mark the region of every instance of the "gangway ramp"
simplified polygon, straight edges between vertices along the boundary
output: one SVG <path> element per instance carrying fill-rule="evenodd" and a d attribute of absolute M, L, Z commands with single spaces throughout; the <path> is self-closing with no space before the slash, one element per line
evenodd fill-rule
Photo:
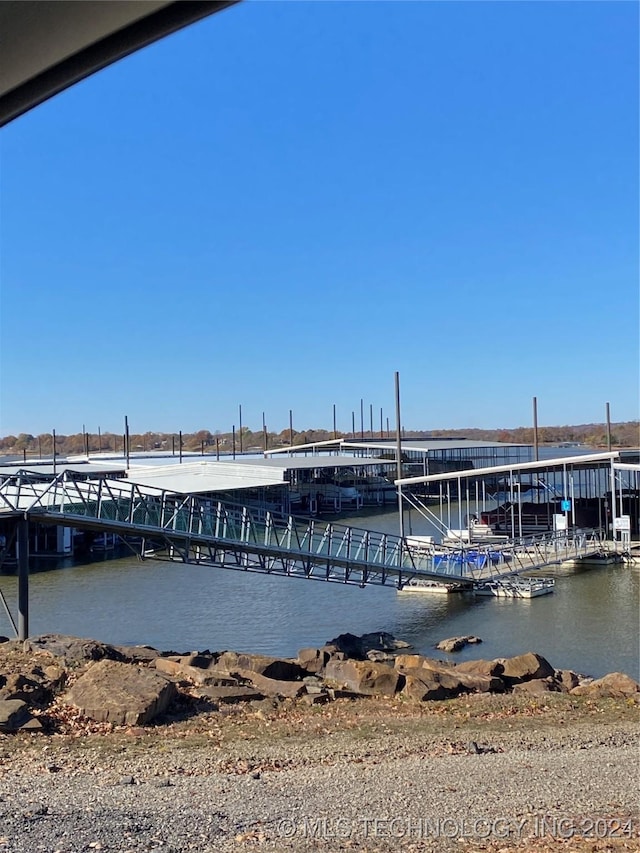
<path fill-rule="evenodd" d="M 0 483 L 0 510 L 42 523 L 62 525 L 78 529 L 113 532 L 128 540 L 137 538 L 139 555 L 224 568 L 306 578 L 362 586 L 369 584 L 403 586 L 412 578 L 471 583 L 494 579 L 597 553 L 604 548 L 601 532 L 592 530 L 535 537 L 504 545 L 416 548 L 399 536 L 314 519 L 298 518 L 195 495 L 186 496 L 158 487 L 138 485 L 125 480 L 109 479 L 78 481 L 62 473 L 46 485 L 26 478 Z"/>

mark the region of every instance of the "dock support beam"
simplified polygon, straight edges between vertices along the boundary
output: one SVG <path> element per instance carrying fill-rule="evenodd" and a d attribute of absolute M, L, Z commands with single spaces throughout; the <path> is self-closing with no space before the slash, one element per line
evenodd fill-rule
<path fill-rule="evenodd" d="M 28 518 L 24 517 L 18 523 L 18 534 L 17 538 L 18 554 L 18 639 L 24 641 L 29 637 L 29 542 L 28 535 L 29 525 Z"/>

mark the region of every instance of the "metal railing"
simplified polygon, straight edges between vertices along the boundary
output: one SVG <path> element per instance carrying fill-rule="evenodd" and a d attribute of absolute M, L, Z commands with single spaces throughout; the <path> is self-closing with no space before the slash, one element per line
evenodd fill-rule
<path fill-rule="evenodd" d="M 117 532 L 123 538 L 140 537 L 140 555 L 255 571 L 275 573 L 362 585 L 369 583 L 404 585 L 413 577 L 472 583 L 535 569 L 600 552 L 605 548 L 602 530 L 586 530 L 538 535 L 502 544 L 426 545 L 417 547 L 398 536 L 319 520 L 295 517 L 195 495 L 185 496 L 159 488 L 142 487 L 125 480 L 72 480 L 62 473 L 47 485 L 27 480 L 0 483 L 2 506 L 24 513 L 34 520 L 77 528 Z"/>

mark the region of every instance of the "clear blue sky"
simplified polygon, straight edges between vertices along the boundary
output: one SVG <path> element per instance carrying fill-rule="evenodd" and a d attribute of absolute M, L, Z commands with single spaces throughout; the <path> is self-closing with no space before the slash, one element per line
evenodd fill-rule
<path fill-rule="evenodd" d="M 110 430 L 121 433 L 125 413 L 133 431 L 231 429 L 242 403 L 244 424 L 259 430 L 264 410 L 269 429 L 286 428 L 292 407 L 295 428 L 332 427 L 332 404 L 337 404 L 338 429 L 349 430 L 363 398 L 367 425 L 370 405 L 394 422 L 394 372 L 399 370 L 405 428 L 513 427 L 531 423 L 531 398 L 537 395 L 540 425 L 602 421 L 609 400 L 613 421 L 636 419 L 639 412 L 638 3 L 608 2 L 246 2 L 190 27 L 93 76 L 23 116 L 0 132 L 2 172 L 0 434 Z"/>

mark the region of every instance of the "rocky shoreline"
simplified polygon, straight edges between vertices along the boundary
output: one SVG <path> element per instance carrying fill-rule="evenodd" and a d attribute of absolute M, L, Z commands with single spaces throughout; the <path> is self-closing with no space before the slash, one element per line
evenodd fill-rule
<path fill-rule="evenodd" d="M 302 649 L 295 660 L 225 651 L 173 654 L 144 647 L 119 647 L 90 640 L 49 635 L 0 645 L 0 815 L 0 851 L 63 853 L 97 850 L 121 851 L 350 850 L 372 851 L 407 850 L 638 850 L 639 685 L 626 675 L 613 673 L 595 681 L 555 667 L 535 652 L 506 659 L 455 664 L 409 653 L 406 645 L 383 633 L 358 637 L 346 634 L 319 649 Z"/>

